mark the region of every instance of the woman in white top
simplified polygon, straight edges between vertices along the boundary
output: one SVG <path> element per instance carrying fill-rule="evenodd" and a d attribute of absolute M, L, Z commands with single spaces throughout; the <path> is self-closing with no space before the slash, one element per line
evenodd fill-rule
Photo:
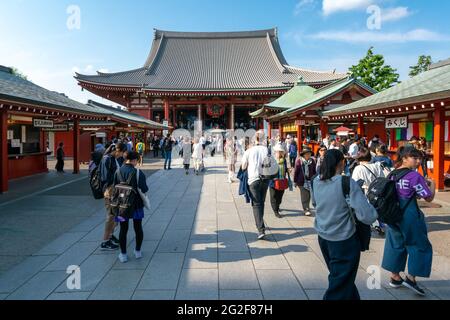
<path fill-rule="evenodd" d="M 190 139 L 190 137 L 186 136 L 183 141 L 182 150 L 183 163 L 186 174 L 187 175 L 189 174 L 189 170 L 191 157 L 192 151 L 192 145 Z"/>
<path fill-rule="evenodd" d="M 194 164 L 194 170 L 197 176 L 199 173 L 200 167 L 202 163 L 203 159 L 203 149 L 202 144 L 199 143 L 198 139 L 196 139 L 194 144 L 193 149 L 192 156 Z"/>
<path fill-rule="evenodd" d="M 374 163 L 370 163 L 372 160 L 372 156 L 370 150 L 364 147 L 361 147 L 355 160 L 358 161 L 359 166 L 356 166 L 352 174 L 352 179 L 357 182 L 361 181 L 362 187 L 365 194 L 367 194 L 370 184 L 378 178 L 381 177 L 385 177 L 384 168 L 380 162 Z M 380 236 L 384 236 L 385 233 L 383 229 L 383 226 L 378 220 L 371 225 L 378 232 Z"/>

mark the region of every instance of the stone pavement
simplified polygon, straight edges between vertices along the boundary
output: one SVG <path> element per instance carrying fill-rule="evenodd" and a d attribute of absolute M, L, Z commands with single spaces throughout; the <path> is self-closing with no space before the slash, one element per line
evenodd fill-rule
<path fill-rule="evenodd" d="M 121 264 L 117 259 L 117 253 L 102 252 L 98 248 L 104 225 L 104 210 L 97 207 L 95 213 L 12 269 L 0 276 L 0 299 L 92 299 L 181 300 L 200 299 L 285 299 L 312 300 L 321 299 L 327 286 L 327 271 L 317 243 L 317 236 L 313 228 L 313 218 L 303 216 L 298 191 L 286 193 L 282 206 L 284 219 L 274 218 L 267 201 L 265 221 L 269 227 L 267 241 L 256 241 L 256 232 L 251 208 L 237 192 L 238 182 L 231 185 L 226 182 L 227 173 L 221 157 L 207 159 L 207 172 L 198 176 L 192 175 L 186 176 L 183 170 L 159 171 L 148 179 L 151 192 L 152 210 L 145 213 L 144 228 L 143 260 L 135 260 L 133 255 L 134 233 L 131 227 L 129 233 L 129 263 Z M 369 290 L 366 284 L 370 276 L 366 271 L 369 266 L 380 264 L 384 240 L 375 238 L 372 242 L 371 251 L 362 255 L 357 281 L 362 298 L 372 300 L 419 299 L 407 289 L 391 289 L 387 286 L 388 274 L 381 270 L 381 284 L 375 280 L 369 282 L 381 285 L 379 289 Z M 432 278 L 421 282 L 426 288 L 428 294 L 425 299 L 450 299 L 450 258 L 435 252 Z M 70 265 L 79 265 L 81 270 L 81 290 L 68 290 L 66 283 L 67 275 L 66 268 Z M 448 224 L 439 230 L 448 236 L 450 231 Z"/>

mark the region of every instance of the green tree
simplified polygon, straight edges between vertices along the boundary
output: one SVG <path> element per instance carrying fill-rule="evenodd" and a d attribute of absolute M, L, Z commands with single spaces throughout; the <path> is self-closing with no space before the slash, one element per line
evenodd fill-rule
<path fill-rule="evenodd" d="M 422 55 L 418 57 L 418 62 L 416 65 L 412 66 L 410 66 L 410 69 L 409 76 L 412 77 L 416 76 L 428 70 L 429 66 L 433 63 L 431 56 Z"/>
<path fill-rule="evenodd" d="M 21 71 L 14 67 L 10 68 L 12 69 L 12 74 L 24 79 L 27 80 L 27 76 L 22 73 Z"/>
<path fill-rule="evenodd" d="M 397 83 L 399 83 L 399 75 L 397 72 L 397 70 L 388 65 L 385 65 L 385 61 L 383 55 L 373 53 L 373 46 L 368 51 L 366 56 L 360 60 L 358 64 L 351 67 L 348 69 L 353 77 L 365 83 L 374 89 L 378 91 L 382 91 L 391 87 Z"/>

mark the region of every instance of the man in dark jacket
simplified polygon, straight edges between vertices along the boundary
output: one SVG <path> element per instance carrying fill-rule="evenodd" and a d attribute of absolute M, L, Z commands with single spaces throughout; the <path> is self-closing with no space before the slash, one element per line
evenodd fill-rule
<path fill-rule="evenodd" d="M 294 174 L 294 183 L 296 188 L 297 186 L 300 190 L 302 204 L 306 217 L 311 215 L 310 205 L 311 199 L 311 182 L 313 178 L 316 174 L 316 162 L 312 156 L 312 152 L 310 149 L 306 149 L 301 152 L 300 157 L 296 162 Z"/>

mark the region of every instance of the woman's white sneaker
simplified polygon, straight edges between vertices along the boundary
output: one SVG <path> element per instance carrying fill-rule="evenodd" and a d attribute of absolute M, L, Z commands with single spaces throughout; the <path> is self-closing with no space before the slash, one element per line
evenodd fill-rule
<path fill-rule="evenodd" d="M 128 262 L 128 258 L 127 254 L 124 254 L 120 253 L 118 257 L 120 262 L 123 263 L 124 263 Z"/>
<path fill-rule="evenodd" d="M 142 257 L 142 251 L 136 251 L 135 249 L 134 254 L 136 259 L 141 259 Z"/>

